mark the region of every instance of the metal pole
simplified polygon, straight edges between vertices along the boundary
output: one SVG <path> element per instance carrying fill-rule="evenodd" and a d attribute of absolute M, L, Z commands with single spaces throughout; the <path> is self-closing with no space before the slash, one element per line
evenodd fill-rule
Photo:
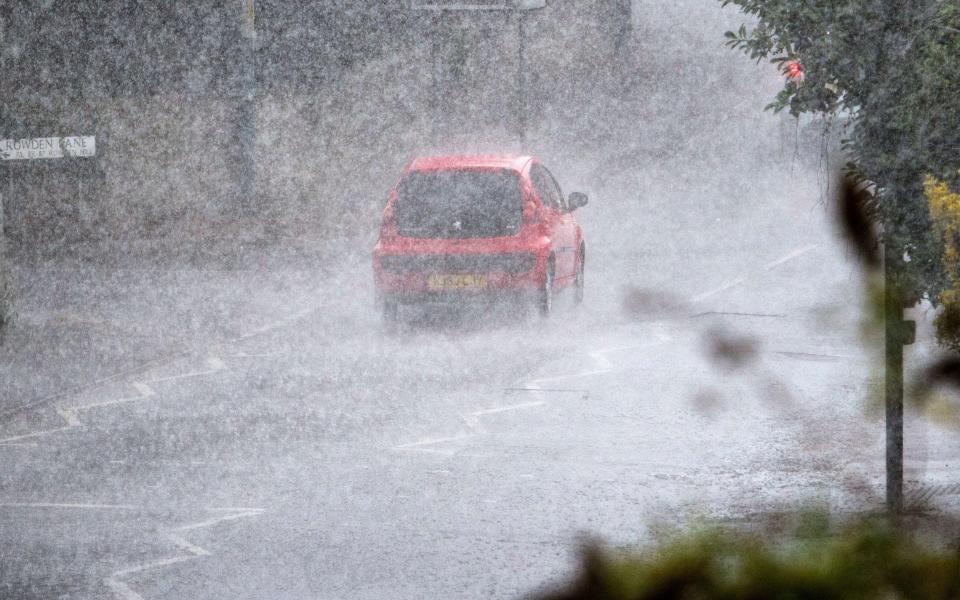
<path fill-rule="evenodd" d="M 904 340 L 903 303 L 898 284 L 896 244 L 889 237 L 884 243 L 884 276 L 885 280 L 884 301 L 885 339 L 885 406 L 886 428 L 886 506 L 889 514 L 896 515 L 902 512 L 903 506 L 903 368 Z"/>
<path fill-rule="evenodd" d="M 523 11 L 518 11 L 518 113 L 517 117 L 519 138 L 521 145 L 526 145 L 526 83 L 525 68 L 526 63 L 525 48 L 525 20 Z"/>
<path fill-rule="evenodd" d="M 0 189 L 0 293 L 2 293 L 4 263 L 5 259 L 5 237 L 5 202 L 10 201 L 12 192 L 12 175 L 9 161 L 3 161 L 2 171 L 7 183 L 7 191 L 6 198 L 1 187 Z M 7 49 L 5 16 L 0 13 L 0 73 L 7 73 L 6 56 Z M 12 120 L 11 115 L 12 109 L 9 102 L 4 98 L 0 96 L 0 121 L 6 129 Z M 0 138 L 13 133 L 7 130 L 0 130 Z M 4 90 L 8 86 L 3 86 L 0 90 Z M 0 95 L 4 93 L 0 91 Z"/>
<path fill-rule="evenodd" d="M 444 109 L 442 105 L 442 96 L 441 92 L 442 78 L 440 55 L 442 49 L 440 45 L 443 25 L 441 18 L 435 16 L 430 19 L 431 27 L 430 35 L 431 103 L 434 111 L 431 121 L 431 144 L 437 145 L 440 137 L 440 122 L 444 115 Z"/>
<path fill-rule="evenodd" d="M 883 246 L 885 346 L 885 423 L 886 445 L 886 506 L 888 513 L 894 517 L 903 511 L 903 367 L 903 345 L 905 337 L 905 325 L 903 321 L 904 304 L 901 287 L 902 257 L 901 234 L 896 229 L 893 216 L 887 213 L 887 222 L 884 227 Z M 877 47 L 879 56 L 877 62 L 879 72 L 885 75 L 889 64 L 893 62 L 900 46 L 899 37 L 905 4 L 902 0 L 891 0 L 885 12 L 886 25 Z M 898 196 L 903 192 L 894 184 L 889 191 L 891 198 Z"/>
<path fill-rule="evenodd" d="M 246 216 L 257 208 L 255 196 L 256 168 L 255 148 L 256 136 L 256 61 L 255 47 L 256 41 L 255 18 L 255 0 L 241 0 L 243 10 L 241 51 L 242 55 L 242 75 L 238 124 L 241 161 L 239 177 L 241 213 Z"/>

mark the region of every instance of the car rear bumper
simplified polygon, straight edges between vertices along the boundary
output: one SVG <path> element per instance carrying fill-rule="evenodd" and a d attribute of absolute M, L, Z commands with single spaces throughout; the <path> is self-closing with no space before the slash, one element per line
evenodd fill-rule
<path fill-rule="evenodd" d="M 549 253 L 549 240 L 539 229 L 526 227 L 519 235 L 506 237 L 459 240 L 438 239 L 422 240 L 399 237 L 388 240 L 380 239 L 373 251 L 373 273 L 378 294 L 406 298 L 447 299 L 531 291 L 542 285 L 546 272 Z M 483 285 L 458 287 L 454 289 L 437 288 L 437 277 L 482 277 Z"/>
<path fill-rule="evenodd" d="M 479 296 L 502 293 L 532 291 L 538 288 L 543 278 L 542 273 L 535 268 L 523 273 L 511 274 L 498 271 L 491 272 L 475 271 L 442 271 L 428 272 L 424 271 L 401 273 L 386 271 L 382 267 L 374 266 L 374 280 L 378 293 L 398 296 L 443 299 L 470 296 Z M 443 282 L 444 276 L 461 276 L 470 276 L 475 280 L 461 285 L 457 282 Z"/>
<path fill-rule="evenodd" d="M 541 285 L 546 271 L 546 259 L 531 253 L 463 254 L 382 254 L 374 252 L 373 272 L 376 289 L 379 294 L 406 298 L 445 299 L 533 291 Z"/>

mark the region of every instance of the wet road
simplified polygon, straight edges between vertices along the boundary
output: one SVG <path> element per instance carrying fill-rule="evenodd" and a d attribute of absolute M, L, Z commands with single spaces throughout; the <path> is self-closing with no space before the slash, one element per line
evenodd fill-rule
<path fill-rule="evenodd" d="M 659 528 L 701 517 L 741 520 L 759 512 L 819 504 L 846 511 L 877 507 L 882 494 L 882 428 L 864 416 L 876 371 L 858 336 L 857 272 L 832 237 L 823 210 L 809 189 L 794 206 L 772 197 L 752 198 L 751 219 L 717 221 L 710 209 L 674 228 L 659 211 L 638 238 L 602 207 L 581 217 L 592 239 L 587 305 L 579 309 L 562 300 L 549 322 L 503 308 L 456 311 L 435 324 L 413 316 L 397 333 L 384 333 L 375 315 L 364 255 L 356 251 L 321 273 L 276 261 L 260 272 L 222 272 L 205 288 L 189 278 L 175 282 L 179 294 L 210 300 L 197 289 L 243 290 L 247 313 L 238 308 L 215 327 L 195 330 L 187 343 L 106 379 L 98 377 L 7 418 L 0 431 L 0 553 L 0 596 L 27 598 L 336 598 L 515 597 L 561 581 L 573 566 L 577 541 L 586 533 L 617 544 L 643 543 Z M 908 448 L 914 478 L 947 476 L 957 443 L 924 427 L 923 448 Z M 772 230 L 773 210 L 791 214 Z M 761 245 L 749 231 L 765 227 Z"/>

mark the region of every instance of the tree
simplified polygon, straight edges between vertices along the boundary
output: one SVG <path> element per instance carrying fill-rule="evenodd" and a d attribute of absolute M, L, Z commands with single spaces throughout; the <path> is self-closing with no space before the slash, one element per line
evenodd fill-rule
<path fill-rule="evenodd" d="M 770 60 L 786 75 L 784 88 L 767 108 L 777 111 L 788 109 L 791 114 L 816 113 L 844 123 L 843 147 L 851 159 L 846 174 L 870 185 L 873 190 L 866 208 L 883 229 L 885 290 L 887 441 L 887 508 L 898 512 L 902 502 L 902 347 L 907 331 L 902 322 L 902 310 L 925 296 L 937 303 L 956 278 L 945 275 L 944 238 L 932 224 L 930 205 L 923 189 L 928 176 L 955 190 L 960 186 L 960 74 L 956 68 L 960 52 L 960 6 L 953 0 L 722 0 L 723 5 L 733 4 L 756 19 L 754 27 L 726 33 L 729 47 L 742 50 L 757 61 Z M 941 327 L 956 320 L 940 319 Z"/>
<path fill-rule="evenodd" d="M 783 89 L 767 108 L 777 111 L 788 109 L 791 114 L 818 113 L 845 122 L 844 148 L 852 160 L 848 170 L 877 186 L 872 210 L 884 227 L 885 241 L 905 250 L 909 259 L 898 266 L 901 289 L 912 300 L 926 294 L 935 299 L 945 282 L 940 269 L 941 244 L 931 232 L 930 216 L 923 190 L 924 176 L 933 175 L 953 187 L 960 185 L 960 78 L 955 61 L 960 57 L 960 6 L 950 0 L 815 0 L 801 3 L 788 0 L 723 0 L 723 5 L 732 4 L 759 20 L 751 30 L 744 26 L 735 32 L 726 32 L 729 47 L 740 49 L 758 61 L 768 59 L 786 73 L 795 64 L 801 69 L 801 77 L 787 77 Z"/>

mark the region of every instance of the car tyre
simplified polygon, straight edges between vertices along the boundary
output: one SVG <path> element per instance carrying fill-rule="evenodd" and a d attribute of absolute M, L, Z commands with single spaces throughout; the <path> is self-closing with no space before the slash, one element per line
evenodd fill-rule
<path fill-rule="evenodd" d="M 553 309 L 553 299 L 554 263 L 552 258 L 548 264 L 544 280 L 543 286 L 539 292 L 538 303 L 539 312 L 542 317 L 548 317 L 551 313 Z"/>
<path fill-rule="evenodd" d="M 380 301 L 381 316 L 384 324 L 389 330 L 395 327 L 398 321 L 398 301 L 394 298 L 386 297 Z"/>
<path fill-rule="evenodd" d="M 585 273 L 585 252 L 581 249 L 577 263 L 576 275 L 575 278 L 574 301 L 577 306 L 582 305 L 584 298 L 584 293 L 585 281 L 584 277 Z"/>

